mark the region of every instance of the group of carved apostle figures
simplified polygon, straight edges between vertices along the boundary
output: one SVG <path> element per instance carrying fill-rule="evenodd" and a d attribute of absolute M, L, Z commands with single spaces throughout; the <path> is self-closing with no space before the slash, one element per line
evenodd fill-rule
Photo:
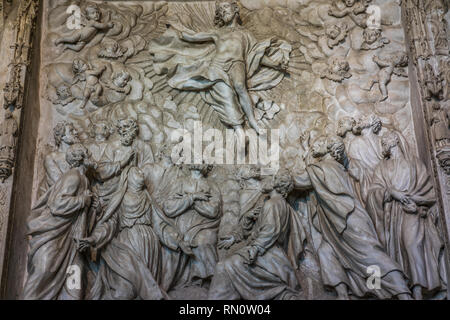
<path fill-rule="evenodd" d="M 224 201 L 224 191 L 208 175 L 213 166 L 204 164 L 175 165 L 172 161 L 170 147 L 163 147 L 154 158 L 151 146 L 139 139 L 139 124 L 131 118 L 116 122 L 118 139 L 111 139 L 112 125 L 105 121 L 95 122 L 91 127 L 90 137 L 81 143 L 77 129 L 71 122 L 59 122 L 53 130 L 57 149 L 44 159 L 45 174 L 43 186 L 29 220 L 30 248 L 28 258 L 28 275 L 22 296 L 26 299 L 170 299 L 169 293 L 184 287 L 206 287 L 209 299 L 302 299 L 299 269 L 304 259 L 306 247 L 312 248 L 320 268 L 321 282 L 341 299 L 356 298 L 404 299 L 446 296 L 446 279 L 442 242 L 436 220 L 436 199 L 432 183 L 424 164 L 410 153 L 401 133 L 383 127 L 379 118 L 372 116 L 357 119 L 345 117 L 338 121 L 336 135 L 323 135 L 322 131 L 313 129 L 309 133 L 309 150 L 305 157 L 306 169 L 300 173 L 281 169 L 272 176 L 262 177 L 258 166 L 244 166 L 236 169 L 235 176 L 240 183 L 238 224 L 227 234 L 219 234 L 221 219 L 229 209 Z M 303 219 L 287 199 L 296 189 L 307 209 L 307 220 Z M 369 268 L 379 269 L 379 287 L 368 286 Z M 219 250 L 227 252 L 219 259 Z"/>

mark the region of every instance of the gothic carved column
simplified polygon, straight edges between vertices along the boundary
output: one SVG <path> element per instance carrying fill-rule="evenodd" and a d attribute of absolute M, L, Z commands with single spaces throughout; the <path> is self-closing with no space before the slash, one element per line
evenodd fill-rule
<path fill-rule="evenodd" d="M 5 29 L 2 40 L 2 68 L 7 67 L 6 78 L 2 79 L 3 87 L 3 103 L 0 131 L 0 274 L 3 278 L 7 262 L 6 258 L 8 250 L 8 227 L 11 223 L 13 210 L 12 191 L 15 183 L 14 170 L 16 163 L 18 145 L 17 144 L 21 125 L 26 84 L 30 66 L 30 60 L 33 35 L 39 2 L 38 0 L 24 0 L 19 3 L 12 3 L 15 14 L 15 18 L 11 15 L 14 27 L 11 31 Z M 8 1 L 1 1 L 2 28 L 10 20 L 4 20 L 4 6 Z M 3 288 L 4 282 L 0 281 L 0 288 Z"/>
<path fill-rule="evenodd" d="M 440 215 L 443 227 L 447 234 L 446 239 L 448 248 L 450 229 L 450 132 L 449 128 L 450 84 L 449 34 L 445 17 L 448 12 L 448 3 L 444 0 L 404 0 L 402 4 L 407 35 L 409 39 L 410 51 L 417 79 L 420 100 L 419 104 L 423 112 L 423 126 L 425 130 L 431 165 L 434 172 L 436 188 L 439 192 Z"/>

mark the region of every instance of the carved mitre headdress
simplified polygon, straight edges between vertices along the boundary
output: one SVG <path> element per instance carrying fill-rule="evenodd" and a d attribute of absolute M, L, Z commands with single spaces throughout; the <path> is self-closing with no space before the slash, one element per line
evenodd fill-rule
<path fill-rule="evenodd" d="M 215 14 L 214 23 L 215 25 L 220 27 L 224 25 L 224 21 L 223 20 L 219 8 L 220 10 L 220 4 L 224 3 L 228 3 L 232 5 L 235 9 L 239 25 L 240 24 L 242 24 L 242 21 L 240 17 L 240 9 L 239 2 L 236 0 L 228 0 L 222 1 L 216 0 L 215 5 Z"/>

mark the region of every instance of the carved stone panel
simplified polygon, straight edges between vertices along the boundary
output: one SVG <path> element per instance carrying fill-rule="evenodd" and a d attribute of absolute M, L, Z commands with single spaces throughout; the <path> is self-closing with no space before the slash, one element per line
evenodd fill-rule
<path fill-rule="evenodd" d="M 34 161 L 32 207 L 26 214 L 29 246 L 20 299 L 211 299 L 217 300 L 284 299 L 445 299 L 447 295 L 446 217 L 439 177 L 427 170 L 433 158 L 448 173 L 449 118 L 447 8 L 438 1 L 423 8 L 415 1 L 377 0 L 241 1 L 47 1 L 42 3 L 38 109 L 40 114 Z M 7 110 L 0 134 L 0 178 L 7 177 L 14 163 L 18 127 Z M 19 61 L 4 91 L 5 107 L 22 108 L 20 76 L 23 60 Z M 416 85 L 420 86 L 425 125 L 433 138 L 429 159 L 423 156 L 424 141 L 417 128 Z M 433 41 L 419 36 L 429 34 Z"/>

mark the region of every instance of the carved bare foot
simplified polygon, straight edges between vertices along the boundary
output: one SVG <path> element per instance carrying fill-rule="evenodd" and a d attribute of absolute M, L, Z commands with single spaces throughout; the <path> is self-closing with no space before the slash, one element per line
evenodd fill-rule
<path fill-rule="evenodd" d="M 422 291 L 422 287 L 418 285 L 419 286 L 415 286 L 412 291 L 413 292 L 413 296 L 415 300 L 422 300 L 423 298 Z"/>
<path fill-rule="evenodd" d="M 345 284 L 341 283 L 335 289 L 338 295 L 337 300 L 350 300 L 348 293 L 347 287 Z"/>

